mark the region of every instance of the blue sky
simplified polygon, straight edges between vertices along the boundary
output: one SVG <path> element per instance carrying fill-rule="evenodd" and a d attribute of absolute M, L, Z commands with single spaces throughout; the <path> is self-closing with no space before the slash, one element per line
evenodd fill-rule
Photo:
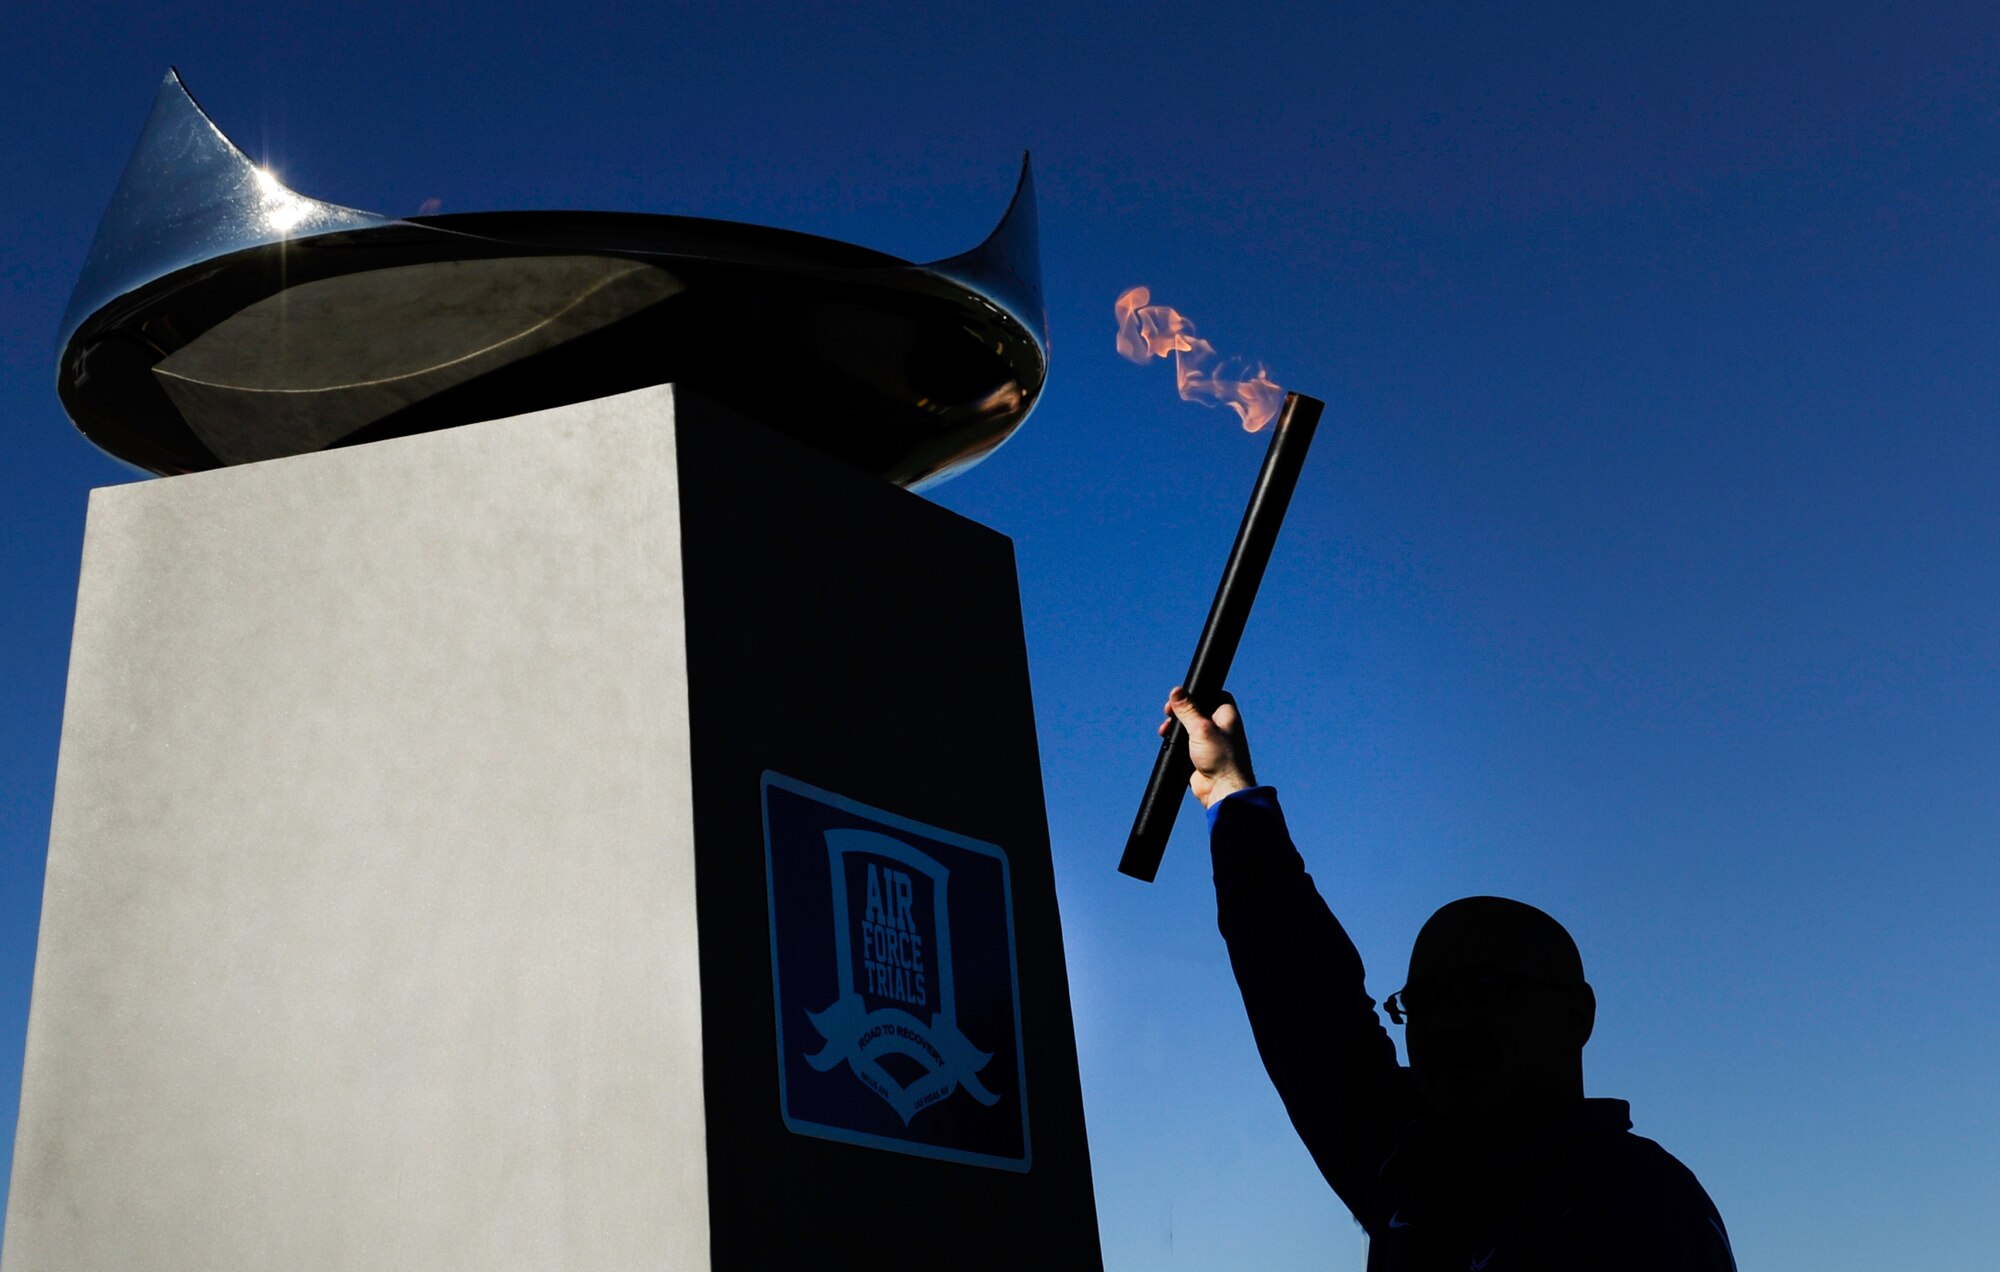
<path fill-rule="evenodd" d="M 1113 1269 L 1361 1267 L 1363 1242 L 1296 1144 L 1255 1058 L 1215 928 L 1199 817 L 1188 811 L 1154 887 L 1113 870 L 1152 757 L 1153 713 L 1184 665 L 1263 449 L 1225 414 L 1178 402 L 1165 366 L 1135 367 L 1113 353 L 1111 300 L 1137 282 L 1329 409 L 1234 675 L 1264 778 L 1279 786 L 1315 875 L 1362 948 L 1377 997 L 1396 988 L 1417 925 L 1446 899 L 1491 891 L 1541 904 L 1576 933 L 1602 1006 L 1586 1079 L 1696 1170 L 1720 1205 L 1745 1268 L 1988 1267 L 1999 1186 L 2000 562 L 2000 10 L 1989 4 L 1408 6 L 566 5 L 207 4 L 198 10 L 26 1 L 0 15 L 6 126 L 0 134 L 0 484 L 0 702 L 0 1143 L 11 1142 L 86 490 L 130 475 L 76 437 L 54 398 L 51 341 L 90 236 L 169 63 L 230 135 L 302 193 L 389 214 L 559 206 L 685 213 L 801 228 L 923 261 L 969 247 L 1000 214 L 1023 147 L 1037 159 L 1054 362 L 1044 402 L 1007 448 L 933 497 L 1016 540 L 1107 1265 Z"/>

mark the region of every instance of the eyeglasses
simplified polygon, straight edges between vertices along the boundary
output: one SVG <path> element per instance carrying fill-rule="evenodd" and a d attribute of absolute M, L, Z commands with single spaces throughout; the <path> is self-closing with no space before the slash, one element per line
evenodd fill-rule
<path fill-rule="evenodd" d="M 1404 1025 L 1412 1014 L 1433 1015 L 1449 1007 L 1479 1010 L 1505 1005 L 1514 986 L 1523 983 L 1558 989 L 1572 988 L 1577 982 L 1558 982 L 1498 969 L 1482 969 L 1441 981 L 1413 981 L 1381 1003 L 1393 1024 Z"/>

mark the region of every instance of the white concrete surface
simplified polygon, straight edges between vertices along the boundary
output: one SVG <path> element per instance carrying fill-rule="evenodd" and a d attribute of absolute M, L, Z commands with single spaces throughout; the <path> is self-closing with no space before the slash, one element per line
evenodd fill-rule
<path fill-rule="evenodd" d="M 536 415 L 338 451 L 101 490 L 92 497 L 76 623 L 3 1272 L 707 1268 L 708 1229 L 673 394 L 664 387 Z"/>

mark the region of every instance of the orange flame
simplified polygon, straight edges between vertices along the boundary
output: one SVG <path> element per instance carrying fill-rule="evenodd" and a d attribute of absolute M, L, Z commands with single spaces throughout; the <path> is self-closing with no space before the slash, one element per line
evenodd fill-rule
<path fill-rule="evenodd" d="M 1114 307 L 1118 322 L 1116 348 L 1121 355 L 1142 366 L 1153 357 L 1175 356 L 1177 386 L 1182 399 L 1211 407 L 1226 405 L 1236 412 L 1246 431 L 1257 432 L 1273 419 L 1282 405 L 1285 390 L 1271 379 L 1264 365 L 1236 358 L 1219 360 L 1212 344 L 1196 335 L 1194 324 L 1174 308 L 1151 304 L 1150 289 L 1138 285 L 1117 297 Z"/>
<path fill-rule="evenodd" d="M 1164 357 L 1171 352 L 1191 350 L 1194 331 L 1192 323 L 1171 307 L 1150 305 L 1150 290 L 1141 286 L 1132 288 L 1120 296 L 1114 304 L 1120 326 L 1117 341 L 1118 351 L 1131 361 L 1143 365 L 1153 357 Z"/>

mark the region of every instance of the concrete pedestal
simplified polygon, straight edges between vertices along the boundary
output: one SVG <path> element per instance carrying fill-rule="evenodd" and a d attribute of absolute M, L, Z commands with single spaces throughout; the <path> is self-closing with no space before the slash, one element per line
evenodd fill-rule
<path fill-rule="evenodd" d="M 462 429 L 95 492 L 86 536 L 3 1270 L 542 1269 L 1099 1266 L 1092 1195 L 1011 552 L 1004 538 L 670 387 Z"/>

